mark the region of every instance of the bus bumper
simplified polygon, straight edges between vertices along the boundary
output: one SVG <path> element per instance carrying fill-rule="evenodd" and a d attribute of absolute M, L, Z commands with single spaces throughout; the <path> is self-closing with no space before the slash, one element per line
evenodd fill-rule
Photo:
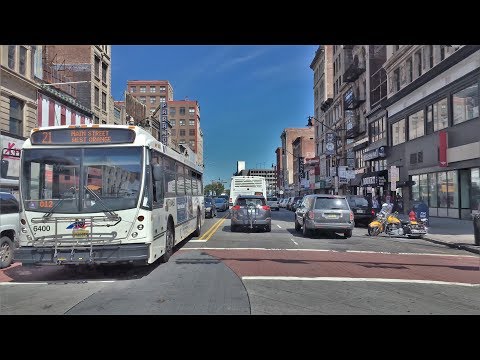
<path fill-rule="evenodd" d="M 21 247 L 16 249 L 14 253 L 14 260 L 25 264 L 79 264 L 133 262 L 139 262 L 143 261 L 147 262 L 149 255 L 149 244 L 122 244 L 124 245 L 106 246 L 93 246 L 91 251 L 88 249 L 77 249 L 59 248 L 55 257 L 55 249 L 50 247 Z"/>

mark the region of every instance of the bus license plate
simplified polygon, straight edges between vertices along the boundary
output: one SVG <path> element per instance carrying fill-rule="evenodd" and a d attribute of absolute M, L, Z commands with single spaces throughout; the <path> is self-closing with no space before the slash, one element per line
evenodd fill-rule
<path fill-rule="evenodd" d="M 73 237 L 76 238 L 87 238 L 88 234 L 89 234 L 89 230 L 80 229 L 78 230 L 73 230 L 72 233 Z"/>

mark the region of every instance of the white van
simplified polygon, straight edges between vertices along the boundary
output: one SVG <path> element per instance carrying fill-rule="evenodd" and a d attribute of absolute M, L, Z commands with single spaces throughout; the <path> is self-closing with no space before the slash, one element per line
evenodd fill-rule
<path fill-rule="evenodd" d="M 5 268 L 11 265 L 13 261 L 15 243 L 16 243 L 19 230 L 19 204 L 16 198 L 12 194 L 5 192 L 0 192 L 0 268 Z"/>

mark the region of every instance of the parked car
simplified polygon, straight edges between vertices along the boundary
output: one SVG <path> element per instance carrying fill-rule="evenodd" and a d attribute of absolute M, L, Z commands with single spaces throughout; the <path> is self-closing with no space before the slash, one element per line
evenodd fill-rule
<path fill-rule="evenodd" d="M 286 207 L 286 203 L 288 200 L 287 198 L 284 198 L 280 199 L 279 203 L 279 207 L 281 208 L 285 208 Z"/>
<path fill-rule="evenodd" d="M 216 210 L 219 211 L 224 211 L 228 210 L 229 206 L 228 205 L 228 200 L 222 197 L 218 197 L 214 199 L 215 203 Z"/>
<path fill-rule="evenodd" d="M 289 210 L 294 211 L 292 205 L 298 200 L 300 200 L 304 197 L 300 196 L 296 196 L 294 197 L 290 197 L 288 201 L 286 209 L 287 208 Z"/>
<path fill-rule="evenodd" d="M 205 215 L 206 219 L 208 217 L 212 218 L 217 215 L 217 211 L 216 208 L 215 203 L 212 198 L 208 197 L 205 197 Z"/>
<path fill-rule="evenodd" d="M 0 192 L 0 268 L 6 268 L 12 264 L 14 255 L 14 249 L 16 245 L 17 238 L 19 231 L 19 204 L 16 198 L 12 194 L 5 192 Z"/>
<path fill-rule="evenodd" d="M 279 207 L 280 207 L 279 203 L 279 199 L 276 197 L 267 197 L 267 205 L 273 210 L 279 211 Z"/>
<path fill-rule="evenodd" d="M 299 200 L 298 200 L 292 204 L 291 208 L 293 209 L 291 210 L 295 212 L 297 208 L 301 205 L 302 201 L 300 198 Z"/>
<path fill-rule="evenodd" d="M 319 194 L 305 195 L 302 203 L 295 213 L 295 230 L 299 232 L 302 228 L 304 236 L 310 236 L 312 232 L 318 230 L 333 233 L 343 233 L 345 238 L 350 238 L 355 224 L 354 219 L 354 215 L 345 196 Z"/>
<path fill-rule="evenodd" d="M 369 202 L 364 196 L 360 195 L 347 195 L 346 197 L 350 207 L 354 214 L 354 219 L 356 224 L 362 224 L 367 225 L 376 218 L 376 213 Z"/>
<path fill-rule="evenodd" d="M 263 196 L 253 195 L 239 195 L 234 205 L 231 209 L 231 231 L 234 232 L 241 228 L 261 228 L 268 232 L 271 232 L 271 210 Z"/>

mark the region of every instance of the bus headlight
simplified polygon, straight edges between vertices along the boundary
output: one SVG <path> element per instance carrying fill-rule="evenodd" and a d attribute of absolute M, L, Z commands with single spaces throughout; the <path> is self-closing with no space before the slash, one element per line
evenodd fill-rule
<path fill-rule="evenodd" d="M 24 227 L 22 227 L 21 230 L 22 233 L 26 234 L 27 233 L 27 229 Z"/>
<path fill-rule="evenodd" d="M 134 232 L 130 235 L 134 238 L 137 237 L 138 233 L 136 232 Z"/>
<path fill-rule="evenodd" d="M 138 230 L 142 230 L 144 227 L 145 226 L 141 224 L 140 223 L 137 227 Z"/>

